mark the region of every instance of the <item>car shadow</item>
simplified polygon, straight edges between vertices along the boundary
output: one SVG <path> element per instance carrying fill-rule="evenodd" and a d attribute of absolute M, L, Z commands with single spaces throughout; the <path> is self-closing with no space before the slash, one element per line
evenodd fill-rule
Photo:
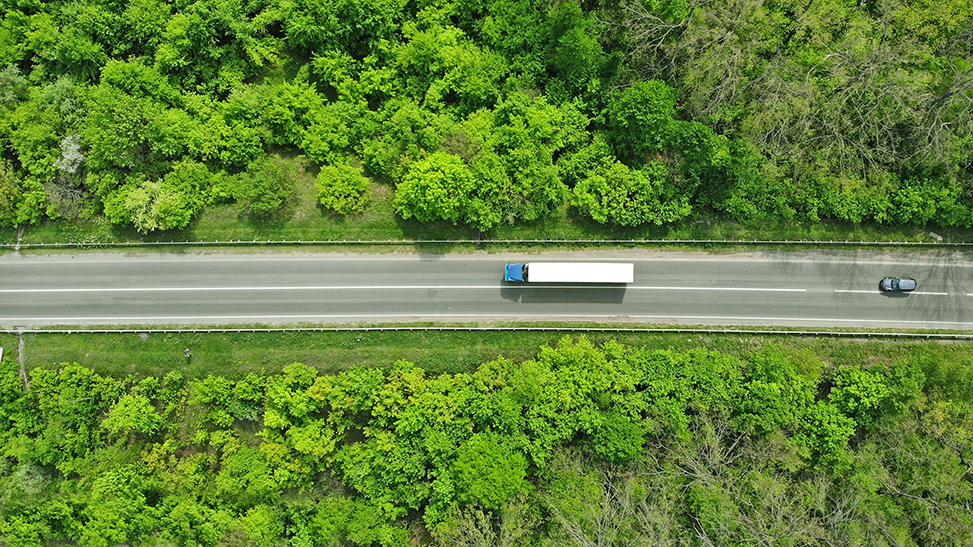
<path fill-rule="evenodd" d="M 525 304 L 540 303 L 622 303 L 627 289 L 626 284 L 608 284 L 593 286 L 546 284 L 541 283 L 525 285 L 519 284 L 504 283 L 501 287 L 501 295 L 504 299 Z"/>

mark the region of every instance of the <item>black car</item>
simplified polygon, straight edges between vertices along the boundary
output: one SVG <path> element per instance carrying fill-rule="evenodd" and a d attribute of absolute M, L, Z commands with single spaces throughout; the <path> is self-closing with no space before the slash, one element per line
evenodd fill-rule
<path fill-rule="evenodd" d="M 886 277 L 879 282 L 879 290 L 882 292 L 910 292 L 915 290 L 917 285 L 915 279 L 911 278 L 906 278 Z"/>

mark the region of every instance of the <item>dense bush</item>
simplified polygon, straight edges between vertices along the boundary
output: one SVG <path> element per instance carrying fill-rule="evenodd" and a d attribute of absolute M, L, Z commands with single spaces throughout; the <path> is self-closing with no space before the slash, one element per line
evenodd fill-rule
<path fill-rule="evenodd" d="M 184 382 L 178 374 L 140 380 L 107 378 L 74 364 L 30 371 L 27 391 L 14 363 L 5 360 L 0 386 L 0 539 L 10 544 L 251 545 L 521 545 L 588 545 L 607 537 L 614 544 L 776 543 L 785 534 L 793 545 L 924 544 L 967 546 L 973 538 L 973 490 L 966 479 L 973 415 L 968 397 L 944 397 L 939 363 L 928 359 L 865 367 L 830 368 L 784 348 L 768 347 L 741 358 L 701 349 L 683 352 L 641 349 L 608 342 L 599 348 L 583 337 L 540 349 L 537 357 L 520 364 L 498 358 L 467 373 L 433 375 L 405 361 L 384 369 L 358 368 L 328 377 L 297 363 L 272 376 L 252 374 L 237 380 L 214 376 Z"/>
<path fill-rule="evenodd" d="M 268 155 L 302 155 L 318 167 L 343 166 L 347 157 L 404 195 L 416 191 L 415 165 L 441 153 L 458 156 L 476 184 L 460 197 L 432 193 L 429 213 L 400 202 L 398 213 L 419 219 L 445 219 L 481 230 L 562 215 L 570 202 L 594 221 L 620 227 L 675 222 L 698 210 L 712 211 L 748 223 L 782 218 L 973 227 L 970 188 L 973 123 L 969 78 L 973 14 L 961 0 L 936 6 L 906 2 L 845 6 L 829 1 L 798 6 L 757 0 L 718 5 L 702 2 L 474 2 L 406 3 L 386 1 L 215 3 L 210 0 L 179 2 L 147 0 L 135 3 L 75 2 L 66 8 L 55 2 L 12 3 L 3 12 L 0 35 L 0 226 L 18 226 L 52 218 L 86 218 L 104 212 L 107 221 L 149 231 L 185 228 L 215 194 L 229 195 L 215 183 L 265 164 Z M 256 217 L 283 211 L 288 195 L 279 184 L 244 175 L 235 194 Z M 328 176 L 326 208 L 353 212 L 362 208 L 361 178 Z M 169 176 L 186 163 L 201 166 L 213 176 L 201 185 L 174 187 Z"/>
<path fill-rule="evenodd" d="M 293 173 L 289 173 L 279 158 L 266 158 L 251 163 L 244 172 L 239 175 L 235 195 L 238 200 L 246 206 L 247 211 L 256 217 L 270 217 L 280 210 L 293 191 L 294 184 Z"/>
<path fill-rule="evenodd" d="M 322 167 L 317 178 L 317 183 L 319 191 L 318 196 L 319 201 L 323 206 L 340 214 L 362 213 L 371 199 L 370 180 L 362 173 L 361 169 L 347 163 L 339 162 L 338 164 Z"/>

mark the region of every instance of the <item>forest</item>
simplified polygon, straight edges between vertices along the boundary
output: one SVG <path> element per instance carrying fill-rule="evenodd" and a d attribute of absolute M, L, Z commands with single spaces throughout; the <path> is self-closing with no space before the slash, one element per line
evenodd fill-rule
<path fill-rule="evenodd" d="M 486 234 L 502 225 L 526 225 L 566 214 L 618 229 L 676 223 L 706 213 L 745 223 L 788 220 L 973 227 L 973 5 L 966 0 L 722 0 L 130 0 L 0 0 L 0 228 L 97 219 L 144 234 L 184 230 L 208 207 L 237 202 L 251 219 L 273 218 L 294 196 L 293 161 L 313 175 L 321 215 L 360 216 L 378 192 L 391 193 L 396 218 L 423 223 L 450 223 Z M 182 374 L 111 376 L 70 362 L 21 374 L 9 358 L 0 363 L 0 537 L 7 546 L 342 546 L 973 545 L 973 392 L 970 365 L 912 357 L 837 367 L 783 347 L 766 346 L 740 356 L 704 349 L 674 351 L 589 341 L 570 337 L 520 363 L 498 357 L 464 373 L 431 373 L 406 360 L 325 375 L 298 362 L 274 373 L 190 378 Z"/>
<path fill-rule="evenodd" d="M 520 363 L 500 358 L 454 373 L 429 373 L 407 360 L 325 374 L 298 362 L 275 372 L 186 378 L 176 368 L 165 374 L 111 377 L 72 363 L 30 370 L 25 383 L 11 359 L 4 360 L 0 379 L 0 536 L 6 545 L 157 546 L 574 546 L 907 545 L 963 546 L 973 544 L 973 366 L 914 352 L 851 366 L 831 366 L 802 349 L 770 344 L 736 355 L 700 348 L 681 351 L 626 345 L 610 340 L 598 345 L 582 336 L 539 348 L 534 357 Z"/>
<path fill-rule="evenodd" d="M 819 0 L 434 0 L 131 0 L 0 0 L 0 228 L 97 218 L 144 233 L 184 230 L 208 206 L 238 202 L 252 219 L 270 218 L 293 197 L 294 183 L 285 163 L 297 157 L 314 178 L 320 215 L 360 215 L 377 191 L 392 192 L 396 218 L 449 223 L 480 232 L 567 214 L 617 229 L 670 224 L 704 213 L 745 223 L 789 220 L 972 227 L 973 212 L 973 7 L 967 0 Z"/>

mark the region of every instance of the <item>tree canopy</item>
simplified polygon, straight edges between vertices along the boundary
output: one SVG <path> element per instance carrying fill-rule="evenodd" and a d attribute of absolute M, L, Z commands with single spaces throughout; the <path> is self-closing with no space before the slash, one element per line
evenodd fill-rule
<path fill-rule="evenodd" d="M 0 385 L 0 540 L 9 544 L 250 545 L 306 544 L 363 546 L 472 545 L 778 544 L 785 536 L 789 545 L 968 545 L 973 538 L 973 494 L 968 475 L 973 394 L 966 383 L 970 365 L 913 353 L 888 362 L 833 367 L 786 346 L 769 346 L 735 355 L 700 348 L 686 351 L 661 350 L 567 337 L 522 363 L 499 358 L 458 373 L 434 374 L 406 361 L 324 375 L 303 364 L 291 364 L 278 373 L 186 379 L 179 375 L 112 378 L 72 363 L 29 371 L 29 390 L 10 361 L 4 360 Z"/>
<path fill-rule="evenodd" d="M 973 227 L 971 204 L 973 13 L 962 0 L 939 3 L 891 0 L 855 5 L 741 0 L 716 4 L 700 1 L 541 2 L 500 0 L 419 4 L 390 0 L 344 0 L 332 3 L 140 0 L 123 4 L 83 0 L 65 6 L 56 2 L 13 3 L 3 9 L 0 37 L 0 226 L 20 226 L 52 218 L 74 219 L 103 214 L 109 222 L 148 231 L 183 229 L 210 204 L 238 198 L 244 211 L 259 218 L 281 213 L 297 195 L 250 172 L 278 157 L 304 156 L 312 173 L 325 167 L 323 207 L 339 214 L 362 214 L 364 183 L 343 166 L 361 166 L 369 184 L 388 185 L 398 197 L 397 214 L 424 222 L 444 220 L 479 230 L 572 214 L 614 227 L 669 224 L 703 212 L 754 224 L 769 218 Z M 435 203 L 410 205 L 429 162 L 440 163 L 444 153 L 459 158 L 474 184 L 472 190 L 428 195 Z M 209 171 L 197 186 L 173 188 L 169 174 L 190 163 Z"/>

